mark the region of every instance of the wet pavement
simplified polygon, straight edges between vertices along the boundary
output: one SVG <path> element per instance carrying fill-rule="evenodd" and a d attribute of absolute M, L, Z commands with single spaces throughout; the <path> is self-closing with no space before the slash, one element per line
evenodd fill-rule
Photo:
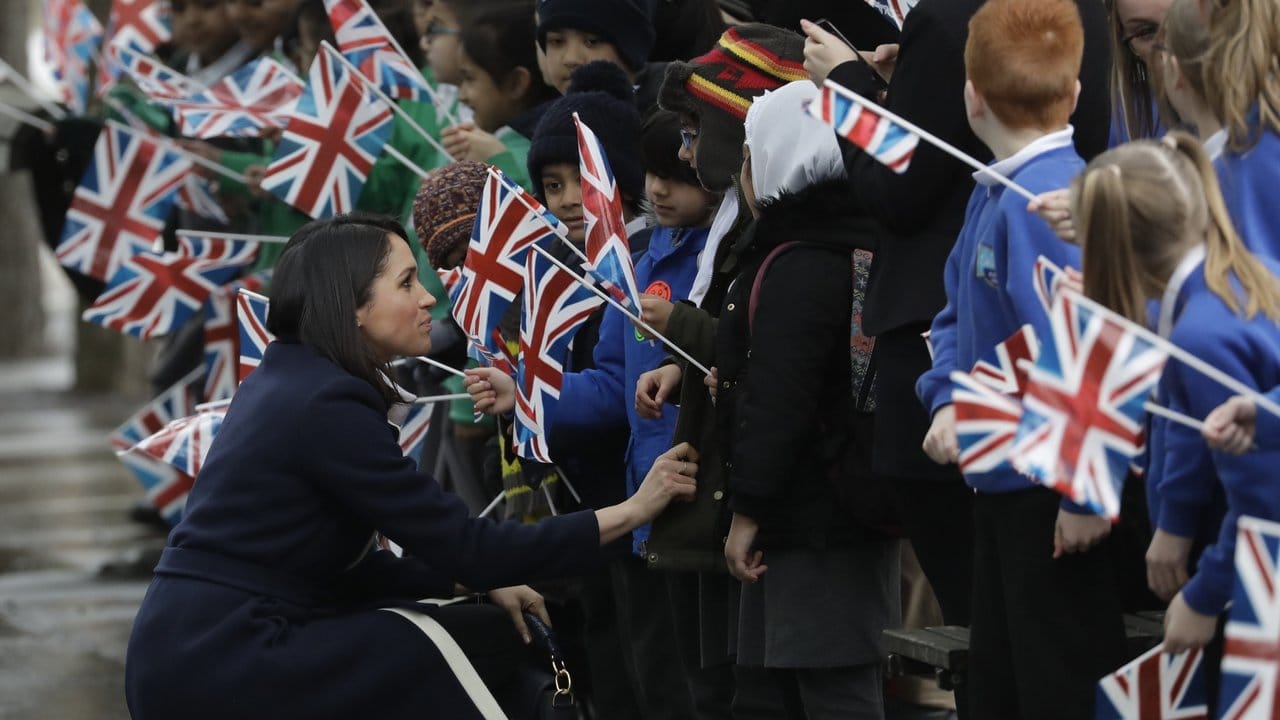
<path fill-rule="evenodd" d="M 128 717 L 123 696 L 124 653 L 131 624 L 146 587 L 146 576 L 118 570 L 164 542 L 163 533 L 129 521 L 129 511 L 141 496 L 139 485 L 115 458 L 106 439 L 109 432 L 141 404 L 142 398 L 74 396 L 65 391 L 72 371 L 68 359 L 46 359 L 22 363 L 0 363 L 0 719 L 112 720 Z"/>

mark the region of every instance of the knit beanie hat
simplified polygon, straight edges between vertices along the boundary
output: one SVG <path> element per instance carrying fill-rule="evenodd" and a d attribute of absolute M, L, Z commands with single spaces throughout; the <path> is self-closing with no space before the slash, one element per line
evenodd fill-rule
<path fill-rule="evenodd" d="M 541 185 L 542 170 L 547 164 L 564 162 L 578 166 L 579 158 L 576 127 L 573 118 L 574 112 L 594 132 L 600 141 L 619 188 L 633 203 L 641 200 L 644 190 L 644 175 L 639 146 L 641 120 L 634 101 L 634 93 L 629 79 L 621 68 L 607 61 L 594 61 L 573 71 L 568 92 L 545 111 L 534 132 L 527 159 L 528 171 L 538 199 L 544 201 Z"/>
<path fill-rule="evenodd" d="M 731 28 L 724 33 L 711 51 L 686 63 L 677 61 L 669 63 L 659 95 L 659 104 L 665 109 L 697 117 L 699 121 L 696 167 L 700 181 L 709 190 L 722 192 L 731 188 L 733 175 L 740 171 L 745 117 L 754 98 L 787 83 L 808 78 L 803 66 L 804 37 L 799 34 L 769 25 L 754 23 Z"/>
<path fill-rule="evenodd" d="M 433 268 L 444 268 L 446 259 L 460 247 L 465 247 L 469 240 L 484 186 L 488 176 L 487 165 L 478 162 L 462 159 L 431 172 L 423 181 L 413 202 L 413 223 L 419 242 L 423 247 Z"/>
<path fill-rule="evenodd" d="M 547 31 L 570 29 L 598 35 L 613 45 L 624 63 L 634 72 L 642 70 L 648 59 L 656 38 L 647 0 L 540 0 L 537 6 L 537 41 L 545 53 Z"/>

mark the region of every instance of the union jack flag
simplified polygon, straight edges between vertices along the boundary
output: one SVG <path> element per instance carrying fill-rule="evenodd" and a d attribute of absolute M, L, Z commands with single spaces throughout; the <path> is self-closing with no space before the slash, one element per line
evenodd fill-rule
<path fill-rule="evenodd" d="M 230 220 L 215 196 L 208 180 L 193 172 L 188 174 L 177 192 L 175 203 L 178 207 L 210 220 L 226 225 L 230 224 Z"/>
<path fill-rule="evenodd" d="M 952 399 L 955 412 L 957 437 L 960 448 L 959 465 L 963 474 L 988 472 L 1006 464 L 1022 413 L 1021 398 L 1026 386 L 1028 364 L 1035 361 L 1039 353 L 1039 344 L 1032 325 L 1023 326 L 976 363 L 970 373 L 954 372 L 950 376 L 954 384 Z"/>
<path fill-rule="evenodd" d="M 238 352 L 239 356 L 239 381 L 242 382 L 260 364 L 268 344 L 274 340 L 274 336 L 267 330 L 266 325 L 269 308 L 269 299 L 250 290 L 238 289 L 236 299 L 236 312 L 239 328 Z"/>
<path fill-rule="evenodd" d="M 256 258 L 259 245 L 241 240 L 219 240 L 178 236 L 178 252 L 160 252 L 145 250 L 124 261 L 103 292 L 81 317 L 86 321 L 144 339 L 165 335 L 177 328 L 200 309 L 210 294 Z"/>
<path fill-rule="evenodd" d="M 828 81 L 823 85 L 818 96 L 807 104 L 807 110 L 810 115 L 833 127 L 840 136 L 845 138 L 900 175 L 906 171 L 920 139 L 917 135 L 885 115 L 883 108 L 867 99 L 835 83 Z"/>
<path fill-rule="evenodd" d="M 462 277 L 462 271 L 461 266 L 448 269 L 437 269 L 436 272 L 447 295 L 452 298 L 456 288 Z"/>
<path fill-rule="evenodd" d="M 564 365 L 574 334 L 603 301 L 580 283 L 573 275 L 561 269 L 540 253 L 528 252 L 525 259 L 527 280 L 524 287 L 516 384 L 517 393 L 515 413 L 515 451 L 521 457 L 547 463 L 552 462 L 547 445 L 546 422 L 558 402 L 563 379 Z"/>
<path fill-rule="evenodd" d="M 286 127 L 298 97 L 303 93 L 304 84 L 282 65 L 269 57 L 264 57 L 242 67 L 207 90 L 193 94 L 173 106 L 180 134 L 204 139 L 227 136 L 258 136 L 267 127 Z"/>
<path fill-rule="evenodd" d="M 118 451 L 125 451 L 157 432 L 173 420 L 191 415 L 200 399 L 203 384 L 202 369 L 197 368 L 152 400 L 112 432 L 109 438 L 111 445 Z"/>
<path fill-rule="evenodd" d="M 1280 693 L 1276 690 L 1280 677 L 1280 593 L 1277 589 L 1277 579 L 1280 574 L 1280 524 L 1248 516 L 1238 518 L 1235 552 L 1235 578 L 1231 605 L 1225 630 L 1225 643 L 1221 665 L 1219 717 L 1225 720 L 1268 719 L 1280 716 Z"/>
<path fill-rule="evenodd" d="M 239 290 L 260 291 L 269 280 L 272 271 L 264 270 L 237 280 L 216 289 L 207 299 L 204 306 L 204 350 L 205 374 L 204 397 L 206 402 L 216 402 L 230 399 L 234 394 L 239 382 L 239 326 L 237 322 L 235 300 Z"/>
<path fill-rule="evenodd" d="M 45 58 L 51 67 L 60 98 L 77 116 L 86 113 L 90 90 L 90 77 L 89 68 L 103 34 L 103 28 L 91 11 L 79 0 L 47 0 L 42 4 L 43 14 L 44 48 Z"/>
<path fill-rule="evenodd" d="M 61 264 L 105 282 L 112 278 L 125 259 L 150 246 L 160 234 L 178 191 L 191 169 L 191 163 L 179 154 L 118 123 L 108 121 L 96 144 L 93 158 L 70 203 L 56 255 Z"/>
<path fill-rule="evenodd" d="M 366 88 L 362 81 L 331 56 L 332 49 L 324 45 L 312 64 L 308 84 L 298 100 L 279 146 L 262 182 L 262 187 L 312 217 L 321 218 L 347 212 L 353 208 L 371 168 L 389 138 L 392 125 L 392 110 Z"/>
<path fill-rule="evenodd" d="M 577 129 L 581 182 L 581 200 L 585 222 L 585 241 L 587 256 L 587 268 L 615 300 L 632 310 L 639 309 L 639 292 L 626 235 L 621 196 L 604 150 L 595 134 L 574 112 L 573 116 Z"/>
<path fill-rule="evenodd" d="M 461 269 L 461 276 L 451 294 L 453 316 L 470 341 L 472 354 L 479 362 L 490 363 L 504 357 L 508 351 L 499 331 L 499 322 L 525 283 L 525 263 L 533 245 L 540 243 L 545 249 L 553 240 L 558 222 L 538 202 L 498 170 L 492 169 L 483 189 L 467 253 Z"/>
<path fill-rule="evenodd" d="M 1119 493 L 1130 461 L 1139 451 L 1142 444 L 1144 401 L 1160 376 L 1167 354 L 1127 328 L 1128 321 L 1104 309 L 1094 310 L 1082 305 L 1078 294 L 1068 290 L 1058 293 L 1050 319 L 1052 338 L 1042 344 L 1042 351 L 1030 372 L 1023 398 L 1023 415 L 1010 456 L 1011 465 L 1038 482 L 1067 496 L 1074 502 L 1113 519 L 1119 515 Z"/>
<path fill-rule="evenodd" d="M 920 0 L 866 0 L 868 4 L 882 14 L 900 30 L 904 24 L 905 18 L 912 8 L 917 4 Z"/>
<path fill-rule="evenodd" d="M 404 419 L 397 426 L 399 431 L 398 442 L 405 456 L 418 460 L 431 423 L 435 403 L 419 403 L 410 405 Z"/>
<path fill-rule="evenodd" d="M 153 56 L 134 47 L 111 45 L 108 50 L 118 65 L 151 100 L 165 104 L 184 101 L 189 96 L 208 91 L 202 84 L 167 66 Z"/>
<path fill-rule="evenodd" d="M 180 521 L 188 495 L 194 484 L 194 479 L 167 462 L 140 450 L 126 450 L 117 453 L 118 459 L 133 472 L 143 487 L 149 501 L 172 528 Z"/>
<path fill-rule="evenodd" d="M 165 462 L 186 475 L 196 479 L 216 435 L 225 417 L 225 408 L 206 410 L 172 421 L 159 431 L 146 438 L 133 448 Z"/>
<path fill-rule="evenodd" d="M 112 53 L 112 48 L 127 48 L 151 54 L 157 47 L 171 40 L 171 28 L 167 2 L 160 0 L 113 0 L 104 41 L 103 61 L 99 65 L 99 91 L 104 92 L 112 85 L 122 69 Z"/>
<path fill-rule="evenodd" d="M 1201 650 L 1196 649 L 1176 654 L 1165 653 L 1162 645 L 1158 645 L 1099 681 L 1097 691 L 1096 720 L 1207 720 L 1208 714 L 1203 657 Z"/>
<path fill-rule="evenodd" d="M 329 15 L 338 48 L 348 60 L 381 89 L 393 98 L 416 100 L 431 96 L 423 75 L 414 65 L 365 0 L 325 0 L 324 4 Z"/>
<path fill-rule="evenodd" d="M 1078 292 L 1084 292 L 1080 274 L 1073 268 L 1061 268 L 1041 254 L 1037 259 L 1033 271 L 1033 287 L 1047 315 L 1052 311 L 1053 301 L 1061 289 L 1068 288 Z"/>

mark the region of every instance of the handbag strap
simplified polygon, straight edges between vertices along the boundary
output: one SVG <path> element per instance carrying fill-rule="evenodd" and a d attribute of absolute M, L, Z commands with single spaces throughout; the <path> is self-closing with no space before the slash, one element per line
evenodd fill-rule
<path fill-rule="evenodd" d="M 523 616 L 534 644 L 545 652 L 550 660 L 554 679 L 555 692 L 552 701 L 552 706 L 565 707 L 573 706 L 572 680 L 556 637 L 552 629 L 542 621 L 540 617 L 530 612 L 524 612 Z"/>

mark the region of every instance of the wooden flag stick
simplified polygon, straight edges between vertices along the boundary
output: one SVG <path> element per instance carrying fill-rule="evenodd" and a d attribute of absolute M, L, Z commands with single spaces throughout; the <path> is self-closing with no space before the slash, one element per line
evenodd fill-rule
<path fill-rule="evenodd" d="M 1083 306 L 1101 314 L 1106 315 L 1148 342 L 1164 350 L 1172 357 L 1236 393 L 1247 397 L 1275 416 L 1280 417 L 1280 406 L 1261 393 L 1164 338 L 1142 326 L 1129 320 L 1073 289 L 1063 288 L 1062 292 L 1068 293 Z"/>
<path fill-rule="evenodd" d="M 1204 423 L 1192 417 L 1146 400 L 1144 404 L 1144 409 L 1151 414 L 1165 418 L 1171 421 L 1193 429 L 1200 433 L 1203 429 Z"/>
<path fill-rule="evenodd" d="M 425 356 L 415 356 L 416 359 L 433 366 L 455 376 L 462 378 L 466 377 L 465 372 L 441 362 Z"/>
<path fill-rule="evenodd" d="M 164 137 L 152 135 L 112 120 L 107 120 L 107 125 L 124 131 L 143 141 L 149 142 L 181 155 L 194 163 L 242 184 L 247 184 L 247 178 L 242 174 L 187 150 L 174 141 Z"/>
<path fill-rule="evenodd" d="M 660 340 L 665 345 L 705 375 L 711 375 L 710 371 L 681 348 L 665 337 L 646 322 L 623 305 L 603 291 L 596 287 L 594 283 L 574 271 L 539 245 L 535 244 L 530 247 L 563 270 L 568 273 L 578 282 L 590 291 L 625 315 L 634 323 L 638 325 L 655 338 Z"/>
<path fill-rule="evenodd" d="M 606 293 L 600 290 L 591 282 L 573 270 L 540 246 L 535 243 L 531 247 L 569 274 L 582 285 L 624 314 L 634 323 L 639 326 L 705 375 L 710 375 L 710 371 L 681 348 L 660 333 L 640 317 Z M 527 201 L 521 188 L 512 186 L 505 178 L 491 167 L 490 175 L 502 182 L 515 196 L 517 200 L 547 224 L 560 239 L 572 248 L 584 262 L 589 262 L 584 253 L 567 239 L 567 232 L 563 225 L 553 225 L 544 218 L 538 210 Z"/>
<path fill-rule="evenodd" d="M 437 139 L 433 137 L 391 98 L 385 94 L 377 84 L 365 76 L 349 61 L 342 54 L 326 41 L 321 42 L 321 51 L 330 53 L 333 57 L 344 65 L 363 85 L 371 90 L 426 141 L 450 162 L 457 161 Z"/>
<path fill-rule="evenodd" d="M 996 180 L 1025 198 L 1032 201 L 1037 200 L 1037 195 L 959 149 L 898 115 L 843 86 L 830 80 L 825 80 L 825 86 L 840 94 L 844 95 L 860 105 L 902 126 L 938 148 L 978 171 Z"/>
<path fill-rule="evenodd" d="M 455 393 L 453 394 L 445 394 L 439 395 L 418 397 L 413 400 L 413 404 L 428 404 L 440 401 L 448 401 L 464 399 L 471 399 L 470 393 Z"/>
<path fill-rule="evenodd" d="M 18 108 L 0 102 L 0 114 L 8 116 L 18 121 L 32 126 L 46 133 L 53 133 L 55 130 L 55 126 L 49 122 Z"/>
<path fill-rule="evenodd" d="M 183 229 L 177 229 L 176 235 L 199 238 L 237 240 L 262 243 L 286 244 L 290 238 L 286 236 L 260 235 L 199 230 Z"/>
<path fill-rule="evenodd" d="M 66 113 L 62 108 L 42 97 L 28 80 L 0 57 L 0 77 L 7 77 L 26 95 L 38 104 L 55 119 L 60 120 L 66 118 Z"/>

